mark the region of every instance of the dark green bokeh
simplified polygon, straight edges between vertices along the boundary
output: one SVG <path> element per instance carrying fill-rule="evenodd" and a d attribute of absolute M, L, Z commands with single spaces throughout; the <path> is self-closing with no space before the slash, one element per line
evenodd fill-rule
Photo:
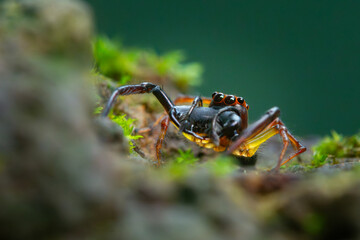
<path fill-rule="evenodd" d="M 360 71 L 360 1 L 315 1 L 311 0 L 297 1 L 228 1 L 204 0 L 200 1 L 158 0 L 105 1 L 95 0 L 87 0 L 94 8 L 98 32 L 114 37 L 120 37 L 126 45 L 153 48 L 161 52 L 177 49 L 183 49 L 191 61 L 199 61 L 205 66 L 204 84 L 194 92 L 209 97 L 214 90 L 243 96 L 250 105 L 250 119 L 255 120 L 269 108 L 276 105 L 282 109 L 282 118 L 293 132 L 299 135 L 328 134 L 332 129 L 345 134 L 352 134 L 360 130 L 360 116 L 358 104 Z"/>

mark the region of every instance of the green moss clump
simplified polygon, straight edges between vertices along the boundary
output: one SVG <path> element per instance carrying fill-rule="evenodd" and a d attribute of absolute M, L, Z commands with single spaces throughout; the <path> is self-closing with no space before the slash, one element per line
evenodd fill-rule
<path fill-rule="evenodd" d="M 185 177 L 195 171 L 202 169 L 208 172 L 212 175 L 219 176 L 225 176 L 230 174 L 239 167 L 234 163 L 233 157 L 226 157 L 222 156 L 205 162 L 204 163 L 200 163 L 198 158 L 194 156 L 194 155 L 191 149 L 189 149 L 184 151 L 179 149 L 179 154 L 174 161 L 167 165 L 165 169 L 171 176 L 180 177 Z"/>
<path fill-rule="evenodd" d="M 222 156 L 210 161 L 209 161 L 204 164 L 206 168 L 208 168 L 214 175 L 219 176 L 225 176 L 232 173 L 237 169 L 238 169 L 238 165 L 236 165 L 233 158 L 231 157 L 226 157 Z"/>
<path fill-rule="evenodd" d="M 119 82 L 119 84 L 125 84 L 135 77 L 144 81 L 150 81 L 154 79 L 165 79 L 174 82 L 178 88 L 184 91 L 188 89 L 189 87 L 199 85 L 201 82 L 201 77 L 203 70 L 201 65 L 197 63 L 184 63 L 185 57 L 181 51 L 174 51 L 161 55 L 156 54 L 154 51 L 142 49 L 124 47 L 119 41 L 112 41 L 105 37 L 97 37 L 93 44 L 93 53 L 96 66 L 96 70 L 102 74 Z"/>
<path fill-rule="evenodd" d="M 199 159 L 195 157 L 191 149 L 184 151 L 180 149 L 179 150 L 179 156 L 175 159 L 176 164 L 181 164 L 194 165 Z"/>
<path fill-rule="evenodd" d="M 143 138 L 143 136 L 139 135 L 133 135 L 134 129 L 133 123 L 137 120 L 136 119 L 128 118 L 127 119 L 126 114 L 119 115 L 115 115 L 111 114 L 110 117 L 111 120 L 117 124 L 122 127 L 124 136 L 129 140 L 129 147 L 130 153 L 133 153 L 135 145 L 134 147 L 133 139 L 134 140 L 136 140 L 140 138 Z"/>
<path fill-rule="evenodd" d="M 96 115 L 100 115 L 101 114 L 103 110 L 103 106 L 98 106 L 94 109 L 93 114 Z"/>
<path fill-rule="evenodd" d="M 304 216 L 304 218 L 301 223 L 302 226 L 304 231 L 309 234 L 313 236 L 319 235 L 322 231 L 324 231 L 325 224 L 325 220 L 323 215 L 318 213 L 309 213 Z"/>
<path fill-rule="evenodd" d="M 316 167 L 323 165 L 327 162 L 328 157 L 341 158 L 349 158 L 360 157 L 360 133 L 354 135 L 349 137 L 345 137 L 341 135 L 334 131 L 332 131 L 331 136 L 326 137 L 319 143 L 313 147 L 314 154 L 314 158 L 311 163 Z"/>
<path fill-rule="evenodd" d="M 171 178 L 182 178 L 186 177 L 189 173 L 195 169 L 194 166 L 199 160 L 199 159 L 195 157 L 192 150 L 190 149 L 184 150 L 178 149 L 178 154 L 175 159 L 165 166 L 164 175 L 169 176 L 171 176 Z"/>

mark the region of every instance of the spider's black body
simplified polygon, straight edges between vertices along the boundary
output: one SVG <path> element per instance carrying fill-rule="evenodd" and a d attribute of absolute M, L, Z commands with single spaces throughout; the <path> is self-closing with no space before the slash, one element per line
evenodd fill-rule
<path fill-rule="evenodd" d="M 112 95 L 106 108 L 103 114 L 104 116 L 108 115 L 112 104 L 117 95 L 124 95 L 148 93 L 153 93 L 157 98 L 169 115 L 173 124 L 181 131 L 202 140 L 207 137 L 215 136 L 217 138 L 225 136 L 230 139 L 234 139 L 247 124 L 242 123 L 240 114 L 247 114 L 247 110 L 242 106 L 231 107 L 225 106 L 216 106 L 202 107 L 202 101 L 200 98 L 196 98 L 191 106 L 186 105 L 176 106 L 160 87 L 151 83 L 144 83 L 137 85 L 131 85 L 119 87 Z M 224 108 L 229 108 L 224 112 Z"/>
<path fill-rule="evenodd" d="M 151 93 L 157 98 L 164 108 L 168 115 L 163 120 L 161 124 L 161 134 L 156 146 L 158 165 L 160 164 L 160 149 L 170 121 L 183 133 L 185 137 L 203 147 L 214 149 L 216 151 L 223 151 L 228 150 L 228 152 L 237 156 L 252 157 L 260 145 L 268 139 L 276 134 L 280 134 L 284 142 L 284 146 L 277 165 L 277 169 L 283 164 L 306 150 L 290 133 L 279 118 L 280 112 L 276 106 L 272 108 L 259 120 L 248 127 L 248 106 L 243 98 L 216 92 L 213 94 L 212 98 L 188 97 L 181 97 L 175 100 L 175 105 L 171 100 L 159 86 L 151 83 L 143 83 L 136 85 L 128 85 L 117 88 L 110 98 L 102 116 L 107 116 L 113 103 L 118 95 L 125 95 Z M 282 163 L 282 159 L 290 141 L 297 151 L 289 157 L 286 161 Z M 179 103 L 191 103 L 191 105 L 176 105 Z M 209 106 L 203 108 L 203 100 Z"/>
<path fill-rule="evenodd" d="M 212 108 L 204 107 L 196 107 L 186 120 L 184 118 L 189 111 L 191 107 L 192 106 L 178 106 L 173 110 L 177 112 L 176 113 L 175 115 L 177 119 L 184 119 L 183 123 L 183 128 L 200 134 L 205 134 L 209 133 L 209 130 L 211 126 L 212 120 L 214 118 L 218 111 Z"/>
<path fill-rule="evenodd" d="M 175 115 L 177 119 L 180 119 L 180 123 L 183 129 L 190 132 L 193 132 L 199 135 L 211 136 L 211 134 L 216 134 L 220 137 L 225 136 L 231 139 L 237 136 L 239 132 L 241 132 L 242 122 L 240 116 L 236 112 L 232 111 L 226 111 L 221 113 L 220 110 L 223 108 L 215 107 L 196 107 L 192 112 L 187 119 L 183 120 L 184 116 L 189 112 L 190 106 L 176 106 L 175 111 L 176 111 Z M 217 120 L 214 124 L 214 120 L 217 116 Z"/>

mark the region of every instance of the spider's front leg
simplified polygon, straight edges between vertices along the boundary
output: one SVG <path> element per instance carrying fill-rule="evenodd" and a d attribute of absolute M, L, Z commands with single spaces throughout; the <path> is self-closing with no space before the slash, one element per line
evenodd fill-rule
<path fill-rule="evenodd" d="M 174 100 L 174 104 L 176 105 L 189 104 L 191 103 L 191 108 L 186 115 L 189 117 L 191 113 L 196 106 L 196 105 L 202 108 L 203 104 L 208 105 L 210 104 L 212 100 L 211 98 L 201 97 L 183 96 L 179 96 Z M 137 131 L 139 133 L 148 132 L 150 131 L 162 121 L 166 113 L 164 113 L 159 117 L 151 127 L 144 128 Z M 184 129 L 185 125 L 183 124 L 181 124 L 181 118 L 180 121 L 179 121 L 182 126 L 180 126 L 180 132 Z M 185 119 L 185 117 L 182 117 L 182 119 Z"/>
<path fill-rule="evenodd" d="M 116 89 L 111 96 L 102 115 L 105 118 L 109 113 L 113 104 L 114 104 L 116 97 L 120 95 L 128 95 L 148 93 L 152 93 L 158 100 L 162 105 L 169 116 L 171 121 L 175 126 L 179 128 L 181 124 L 180 123 L 176 116 L 177 112 L 176 111 L 176 107 L 174 104 L 162 89 L 157 85 L 145 82 L 140 84 L 134 85 L 128 85 L 122 86 Z M 184 132 L 193 136 L 197 138 L 203 139 L 203 138 L 190 130 L 184 129 Z"/>
<path fill-rule="evenodd" d="M 174 104 L 163 90 L 157 85 L 150 83 L 144 82 L 144 83 L 133 85 L 128 85 L 122 86 L 116 89 L 112 94 L 101 116 L 105 117 L 109 114 L 110 110 L 116 99 L 120 95 L 128 95 L 148 93 L 152 93 L 158 100 L 162 105 L 168 115 L 164 119 L 161 124 L 161 134 L 156 146 L 158 165 L 160 164 L 160 151 L 162 144 L 164 138 L 170 121 L 177 127 L 180 128 L 181 124 L 177 116 L 178 112 Z M 183 132 L 193 136 L 194 137 L 200 139 L 205 139 L 188 129 L 184 129 Z M 197 105 L 199 100 L 196 100 L 193 108 L 190 108 L 188 115 L 190 115 L 193 110 Z"/>
<path fill-rule="evenodd" d="M 280 134 L 284 145 L 282 150 L 277 164 L 275 168 L 276 171 L 283 165 L 306 150 L 306 148 L 291 134 L 283 123 L 279 118 L 280 112 L 279 108 L 273 107 L 261 118 L 257 121 L 244 130 L 239 137 L 228 149 L 228 153 L 235 154 L 239 151 L 245 149 L 249 152 L 249 156 L 254 154 L 260 145 L 267 140 L 276 134 Z M 290 155 L 284 162 L 282 161 L 289 143 L 290 141 L 296 152 Z"/>
<path fill-rule="evenodd" d="M 190 124 L 189 120 L 188 120 L 193 111 L 196 107 L 201 107 L 203 106 L 203 102 L 201 98 L 197 96 L 198 97 L 195 97 L 188 111 L 179 118 L 179 124 L 180 122 L 179 131 L 180 133 L 184 131 L 186 127 Z"/>
<path fill-rule="evenodd" d="M 145 82 L 140 84 L 134 85 L 127 85 L 119 87 L 113 92 L 109 100 L 103 113 L 102 112 L 102 116 L 106 117 L 109 113 L 113 104 L 118 96 L 121 95 L 131 95 L 136 94 L 153 93 L 155 96 L 163 106 L 167 113 L 169 113 L 174 106 L 174 105 L 170 99 L 161 88 L 157 85 L 151 83 Z"/>

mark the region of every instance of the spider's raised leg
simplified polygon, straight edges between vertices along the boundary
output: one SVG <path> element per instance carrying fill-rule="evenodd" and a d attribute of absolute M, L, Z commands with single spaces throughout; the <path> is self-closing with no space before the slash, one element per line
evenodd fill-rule
<path fill-rule="evenodd" d="M 128 85 L 122 86 L 116 89 L 112 94 L 109 100 L 103 113 L 102 114 L 104 117 L 108 115 L 113 104 L 117 96 L 122 95 L 144 94 L 145 93 L 153 93 L 155 96 L 163 106 L 165 110 L 169 113 L 174 106 L 172 102 L 162 89 L 157 85 L 150 83 L 145 82 L 140 84 L 134 85 Z"/>
<path fill-rule="evenodd" d="M 150 83 L 145 82 L 140 84 L 134 85 L 128 85 L 122 86 L 116 89 L 111 96 L 102 115 L 104 118 L 108 115 L 112 106 L 115 101 L 116 97 L 120 95 L 128 95 L 148 93 L 152 93 L 159 101 L 162 105 L 169 116 L 171 121 L 173 122 L 175 126 L 179 128 L 181 124 L 177 118 L 177 113 L 176 108 L 174 104 L 162 89 L 157 85 Z M 189 130 L 185 129 L 184 132 L 193 136 L 200 139 L 204 139 L 204 138 Z"/>
<path fill-rule="evenodd" d="M 242 151 L 246 150 L 248 156 L 252 156 L 256 151 L 261 144 L 273 136 L 279 133 L 282 138 L 284 146 L 282 150 L 277 164 L 275 168 L 276 172 L 279 168 L 279 167 L 286 163 L 298 155 L 306 150 L 306 149 L 287 129 L 283 123 L 278 117 L 281 114 L 278 108 L 274 107 L 267 112 L 261 119 L 249 126 L 249 128 L 245 130 L 235 142 L 229 147 L 228 152 L 236 155 L 240 155 Z M 291 155 L 283 162 L 282 161 L 290 140 L 296 152 Z M 240 148 L 243 144 L 244 148 Z"/>
<path fill-rule="evenodd" d="M 183 96 L 179 96 L 174 100 L 174 104 L 176 105 L 193 103 L 191 104 L 194 105 L 195 105 L 192 109 L 190 109 L 188 114 L 186 115 L 190 115 L 196 105 L 202 106 L 203 106 L 203 104 L 209 105 L 211 103 L 212 99 L 210 98 L 201 98 L 201 102 L 199 103 L 198 104 L 198 100 L 195 99 L 199 97 Z M 158 125 L 164 117 L 165 115 L 165 113 L 158 117 L 157 119 L 153 124 L 151 127 L 149 127 L 137 130 L 137 133 L 143 133 L 151 131 L 153 128 L 154 127 Z"/>
<path fill-rule="evenodd" d="M 258 134 L 262 131 L 266 129 L 280 114 L 280 111 L 278 107 L 274 107 L 267 111 L 265 115 L 260 118 L 259 120 L 252 124 L 242 132 L 240 136 L 228 149 L 228 153 L 230 154 L 234 151 L 242 144 L 247 140 L 253 137 Z"/>
<path fill-rule="evenodd" d="M 179 118 L 180 125 L 179 129 L 179 133 L 183 132 L 189 123 L 189 121 L 188 120 L 191 114 L 196 107 L 201 107 L 203 106 L 203 102 L 201 98 L 199 97 L 195 97 L 190 107 L 186 113 Z"/>
<path fill-rule="evenodd" d="M 156 144 L 156 150 L 157 166 L 159 167 L 161 164 L 161 149 L 163 142 L 164 139 L 169 125 L 169 116 L 165 116 L 161 122 L 161 131 L 160 135 Z"/>

